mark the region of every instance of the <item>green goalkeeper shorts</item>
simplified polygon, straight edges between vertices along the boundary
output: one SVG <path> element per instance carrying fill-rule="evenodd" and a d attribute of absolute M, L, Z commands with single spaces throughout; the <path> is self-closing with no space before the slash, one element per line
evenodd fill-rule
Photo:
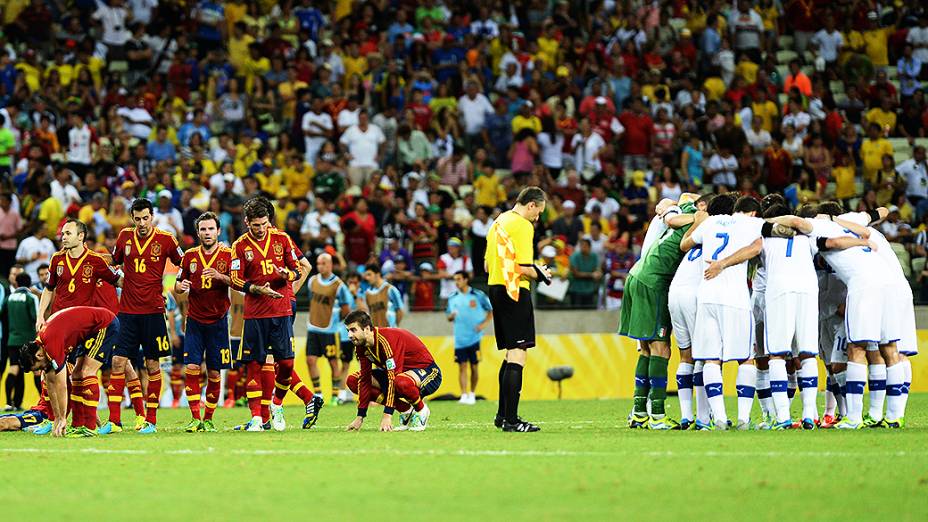
<path fill-rule="evenodd" d="M 660 341 L 669 342 L 671 331 L 671 321 L 667 301 L 668 289 L 653 289 L 641 283 L 633 276 L 629 276 L 626 281 L 621 308 L 621 320 L 618 333 L 623 336 L 646 341 Z"/>

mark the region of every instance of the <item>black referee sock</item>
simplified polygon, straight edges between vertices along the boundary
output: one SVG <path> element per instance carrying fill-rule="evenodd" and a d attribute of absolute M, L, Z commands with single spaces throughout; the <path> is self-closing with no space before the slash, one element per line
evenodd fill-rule
<path fill-rule="evenodd" d="M 506 394 L 505 389 L 503 385 L 505 375 L 508 362 L 504 359 L 500 367 L 498 378 L 499 380 L 499 404 L 498 408 L 497 417 L 501 418 L 505 418 L 505 414 Z"/>
<path fill-rule="evenodd" d="M 518 410 L 522 384 L 523 367 L 519 364 L 509 363 L 504 378 L 504 385 L 506 392 L 506 401 L 505 420 L 511 424 L 517 423 L 519 419 Z"/>

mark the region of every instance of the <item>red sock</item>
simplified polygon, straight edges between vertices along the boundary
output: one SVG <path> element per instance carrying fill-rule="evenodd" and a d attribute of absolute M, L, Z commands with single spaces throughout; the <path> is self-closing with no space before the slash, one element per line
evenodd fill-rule
<path fill-rule="evenodd" d="M 238 380 L 239 374 L 239 370 L 228 370 L 226 376 L 225 382 L 226 394 L 226 398 L 234 400 L 236 399 L 235 394 L 235 390 L 236 384 Z"/>
<path fill-rule="evenodd" d="M 297 372 L 292 372 L 289 389 L 297 395 L 304 404 L 308 404 L 313 398 L 313 394 L 300 378 Z"/>
<path fill-rule="evenodd" d="M 275 377 L 274 364 L 264 364 L 261 368 L 261 385 L 262 389 L 261 402 L 261 414 L 263 422 L 269 422 L 270 418 L 270 406 L 275 386 Z"/>
<path fill-rule="evenodd" d="M 215 377 L 211 375 L 208 378 L 206 390 L 204 420 L 211 420 L 214 412 L 217 406 L 222 383 L 217 371 Z"/>
<path fill-rule="evenodd" d="M 98 376 L 94 375 L 85 379 L 82 386 L 82 393 L 84 408 L 84 424 L 88 429 L 97 430 L 97 411 L 100 395 Z"/>
<path fill-rule="evenodd" d="M 74 380 L 71 384 L 71 391 L 69 397 L 72 404 L 71 410 L 72 414 L 72 421 L 71 426 L 77 428 L 84 425 L 84 415 L 85 411 L 83 405 L 82 393 L 83 391 L 83 382 L 80 380 Z"/>
<path fill-rule="evenodd" d="M 179 401 L 183 390 L 185 380 L 184 378 L 184 374 L 181 368 L 176 367 L 172 367 L 170 375 L 170 383 L 174 402 L 175 401 Z"/>
<path fill-rule="evenodd" d="M 123 391 L 125 387 L 125 373 L 113 373 L 110 375 L 110 382 L 107 391 L 109 411 L 109 421 L 117 424 L 121 424 L 121 404 L 123 397 Z M 130 387 L 130 396 L 131 394 L 131 385 Z"/>
<path fill-rule="evenodd" d="M 247 379 L 245 388 L 248 404 L 252 417 L 261 417 L 261 397 L 262 393 L 261 378 L 261 364 L 255 361 L 251 361 L 247 363 Z"/>
<path fill-rule="evenodd" d="M 346 385 L 349 390 L 356 395 L 360 392 L 358 391 L 359 387 L 358 384 L 360 376 L 360 372 L 355 372 L 355 373 L 348 375 L 346 379 Z"/>
<path fill-rule="evenodd" d="M 424 404 L 421 399 L 419 389 L 414 380 L 406 375 L 401 374 L 395 377 L 394 383 L 394 387 L 396 391 L 396 396 L 394 402 L 398 402 L 398 399 L 402 399 L 406 402 L 412 405 L 418 411 L 422 410 Z"/>
<path fill-rule="evenodd" d="M 292 381 L 293 371 L 293 359 L 288 359 L 277 362 L 276 367 L 275 387 L 273 401 L 274 405 L 280 405 L 288 392 Z"/>
<path fill-rule="evenodd" d="M 129 392 L 130 401 L 136 416 L 145 416 L 145 411 L 144 398 L 140 379 L 137 377 L 127 382 L 127 385 Z"/>
<path fill-rule="evenodd" d="M 159 368 L 159 371 L 149 375 L 146 398 L 146 421 L 152 424 L 156 424 L 157 420 L 157 414 L 160 402 L 162 387 L 162 373 Z"/>
<path fill-rule="evenodd" d="M 188 403 L 193 419 L 200 420 L 200 394 L 201 390 L 200 375 L 200 371 L 199 367 L 192 369 L 188 367 L 185 370 L 185 392 L 187 397 Z M 176 400 L 180 396 L 175 396 Z"/>

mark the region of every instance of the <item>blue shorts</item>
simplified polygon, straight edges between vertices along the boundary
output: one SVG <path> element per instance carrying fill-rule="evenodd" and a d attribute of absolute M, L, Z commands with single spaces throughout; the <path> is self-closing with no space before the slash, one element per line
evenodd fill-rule
<path fill-rule="evenodd" d="M 349 363 L 353 360 L 355 353 L 355 346 L 350 341 L 340 342 L 340 358 L 342 362 Z"/>
<path fill-rule="evenodd" d="M 467 363 L 474 364 L 478 364 L 480 359 L 480 341 L 472 345 L 460 348 L 455 347 L 454 354 L 454 359 L 456 363 L 461 364 Z"/>
<path fill-rule="evenodd" d="M 424 398 L 436 392 L 442 383 L 442 375 L 439 367 L 434 362 L 425 368 L 417 369 L 408 369 L 405 371 L 411 371 L 415 373 L 419 380 L 420 397 Z M 378 368 L 374 368 L 371 372 L 372 380 L 377 382 L 382 391 L 386 389 L 387 383 L 387 377 L 386 370 Z"/>
<path fill-rule="evenodd" d="M 73 351 L 78 359 L 82 357 L 93 359 L 103 364 L 110 361 L 114 352 L 121 329 L 121 323 L 118 317 L 114 317 L 113 321 L 106 327 L 100 330 L 90 337 L 81 341 L 77 347 Z"/>
<path fill-rule="evenodd" d="M 232 360 L 231 367 L 236 368 L 239 364 L 242 359 L 242 349 L 241 338 L 232 338 L 231 341 L 231 350 Z"/>
<path fill-rule="evenodd" d="M 120 334 L 114 354 L 129 358 L 134 365 L 141 361 L 139 354 L 139 347 L 144 359 L 155 360 L 170 356 L 172 352 L 171 344 L 168 338 L 164 316 L 160 313 L 144 314 L 136 314 L 120 313 L 118 317 L 120 321 Z M 136 369 L 142 367 L 137 364 Z"/>
<path fill-rule="evenodd" d="M 200 365 L 205 359 L 207 369 L 212 370 L 218 370 L 232 368 L 232 353 L 228 333 L 228 314 L 215 322 L 210 324 L 201 323 L 189 317 L 187 319 L 183 358 L 184 364 Z"/>
<path fill-rule="evenodd" d="M 179 336 L 179 342 L 177 348 L 172 344 L 171 352 L 173 364 L 182 364 L 184 360 L 185 348 L 185 335 Z"/>
<path fill-rule="evenodd" d="M 245 319 L 242 343 L 242 360 L 246 362 L 254 361 L 263 364 L 268 355 L 272 355 L 276 361 L 294 358 L 292 324 L 290 316 L 267 318 Z"/>
<path fill-rule="evenodd" d="M 334 359 L 338 357 L 338 348 L 336 344 L 335 334 L 309 330 L 307 334 L 306 354 L 309 356 L 321 357 L 325 357 L 329 359 Z"/>
<path fill-rule="evenodd" d="M 36 410 L 27 410 L 18 414 L 8 414 L 0 415 L 0 417 L 12 417 L 17 419 L 20 424 L 20 429 L 23 429 L 40 424 L 49 418 L 43 412 Z"/>

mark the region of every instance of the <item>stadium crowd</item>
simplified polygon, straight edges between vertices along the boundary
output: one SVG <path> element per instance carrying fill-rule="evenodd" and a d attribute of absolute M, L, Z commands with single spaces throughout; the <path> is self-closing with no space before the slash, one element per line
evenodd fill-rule
<path fill-rule="evenodd" d="M 895 2 L 792 0 L 578 2 L 530 0 L 500 2 L 257 0 L 167 2 L 156 0 L 10 0 L 1 7 L 0 66 L 0 275 L 17 263 L 41 286 L 39 271 L 56 250 L 56 236 L 63 220 L 72 216 L 92 226 L 92 249 L 111 251 L 119 231 L 130 223 L 128 205 L 137 196 L 155 203 L 155 223 L 186 247 L 195 244 L 194 221 L 209 209 L 221 218 L 220 240 L 228 244 L 243 233 L 242 203 L 260 192 L 276 202 L 276 224 L 312 259 L 320 252 L 332 253 L 339 273 L 377 261 L 413 311 L 440 309 L 454 290 L 453 273 L 470 268 L 481 282 L 487 229 L 524 186 L 538 185 L 551 196 L 535 237 L 538 256 L 562 280 L 539 298 L 539 305 L 617 308 L 656 201 L 689 192 L 782 193 L 791 205 L 836 198 L 850 211 L 889 207 L 891 217 L 881 226 L 922 300 L 928 300 L 928 171 L 924 149 L 928 119 L 928 8 L 917 0 Z"/>

